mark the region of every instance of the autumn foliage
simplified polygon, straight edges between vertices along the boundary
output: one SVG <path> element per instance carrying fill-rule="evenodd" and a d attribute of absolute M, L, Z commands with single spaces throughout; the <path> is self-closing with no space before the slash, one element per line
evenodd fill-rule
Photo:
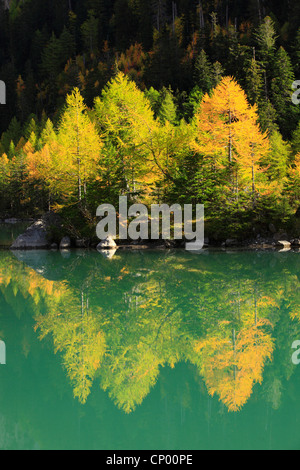
<path fill-rule="evenodd" d="M 131 200 L 147 203 L 199 202 L 206 206 L 206 217 L 216 238 L 224 234 L 224 223 L 226 235 L 245 236 L 245 232 L 251 232 L 253 225 L 262 222 L 268 213 L 282 221 L 282 206 L 291 213 L 300 201 L 299 179 L 297 175 L 298 159 L 293 157 L 290 148 L 277 131 L 272 134 L 261 130 L 257 106 L 250 103 L 244 91 L 233 77 L 223 77 L 209 95 L 195 94 L 194 113 L 191 120 L 178 119 L 178 112 L 172 92 L 166 88 L 162 94 L 153 89 L 143 91 L 121 71 L 114 78 L 107 83 L 100 96 L 95 99 L 93 108 L 87 107 L 78 88 L 74 88 L 67 96 L 65 105 L 55 123 L 45 116 L 41 123 L 31 120 L 25 133 L 18 142 L 11 141 L 7 152 L 3 152 L 0 161 L 0 177 L 2 196 L 2 210 L 31 216 L 52 209 L 69 208 L 77 204 L 91 222 L 95 217 L 96 207 L 103 202 L 116 203 L 120 194 L 126 194 Z M 220 206 L 227 220 L 221 221 Z M 268 218 L 267 225 L 274 220 Z"/>

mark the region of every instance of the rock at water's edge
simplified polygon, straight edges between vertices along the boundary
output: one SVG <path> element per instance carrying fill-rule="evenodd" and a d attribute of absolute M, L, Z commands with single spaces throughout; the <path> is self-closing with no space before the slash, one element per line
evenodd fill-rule
<path fill-rule="evenodd" d="M 101 241 L 97 246 L 97 250 L 101 250 L 116 249 L 117 247 L 116 243 L 115 242 L 112 237 L 108 236 L 106 239 Z"/>
<path fill-rule="evenodd" d="M 283 240 L 282 241 L 278 241 L 276 244 L 277 246 L 287 249 L 287 248 L 291 248 L 291 243 L 289 241 Z"/>
<path fill-rule="evenodd" d="M 22 234 L 14 241 L 11 247 L 12 250 L 31 249 L 44 249 L 48 248 L 51 244 L 48 237 L 48 230 L 51 225 L 60 225 L 60 218 L 56 214 L 52 213 L 47 213 L 40 219 L 35 222 Z"/>
<path fill-rule="evenodd" d="M 36 249 L 47 248 L 49 244 L 47 237 L 47 231 L 42 221 L 40 220 L 32 225 L 22 234 L 15 240 L 11 247 L 12 250 L 21 249 Z"/>
<path fill-rule="evenodd" d="M 62 250 L 67 249 L 69 249 L 71 246 L 71 241 L 69 237 L 67 236 L 66 236 L 61 240 L 59 248 Z"/>

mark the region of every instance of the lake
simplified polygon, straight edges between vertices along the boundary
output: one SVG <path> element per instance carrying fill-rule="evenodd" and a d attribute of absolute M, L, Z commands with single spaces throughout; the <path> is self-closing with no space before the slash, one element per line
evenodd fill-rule
<path fill-rule="evenodd" d="M 97 252 L 75 250 L 70 252 L 34 251 L 18 252 L 0 251 L 0 339 L 6 347 L 5 364 L 0 365 L 0 449 L 52 449 L 155 450 L 234 449 L 300 449 L 299 425 L 300 421 L 300 367 L 292 359 L 294 342 L 300 339 L 300 252 L 233 252 L 204 250 L 200 254 L 181 251 L 118 251 L 111 257 Z"/>

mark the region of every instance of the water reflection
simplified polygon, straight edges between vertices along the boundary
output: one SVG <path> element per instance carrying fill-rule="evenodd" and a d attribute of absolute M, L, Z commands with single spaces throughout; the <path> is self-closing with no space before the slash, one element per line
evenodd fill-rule
<path fill-rule="evenodd" d="M 101 255 L 105 258 L 108 259 L 112 259 L 117 251 L 117 249 L 110 249 L 106 250 L 100 249 L 102 250 L 98 250 Z"/>
<path fill-rule="evenodd" d="M 294 340 L 300 339 L 300 302 L 298 253 L 230 253 L 206 252 L 207 256 L 181 252 L 129 252 L 119 251 L 109 260 L 97 253 L 82 251 L 70 253 L 68 258 L 62 258 L 60 252 L 4 252 L 0 259 L 0 290 L 17 315 L 20 307 L 19 298 L 29 306 L 35 321 L 35 330 L 42 342 L 48 337 L 62 361 L 62 365 L 72 386 L 74 397 L 82 403 L 87 401 L 93 384 L 97 383 L 110 397 L 118 407 L 127 413 L 133 412 L 144 400 L 157 382 L 162 367 L 174 368 L 180 363 L 185 362 L 193 365 L 209 394 L 217 397 L 232 413 L 241 410 L 251 397 L 255 385 L 259 384 L 263 396 L 275 409 L 280 406 L 283 379 L 289 379 L 296 367 L 291 362 L 291 346 Z M 273 363 L 272 372 L 268 374 L 268 366 Z"/>

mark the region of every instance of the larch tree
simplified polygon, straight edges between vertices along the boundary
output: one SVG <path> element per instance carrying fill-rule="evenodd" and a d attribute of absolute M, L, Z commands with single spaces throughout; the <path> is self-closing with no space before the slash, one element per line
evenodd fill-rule
<path fill-rule="evenodd" d="M 126 191 L 132 194 L 139 193 L 143 188 L 146 182 L 149 184 L 156 179 L 157 169 L 150 157 L 149 149 L 147 145 L 154 131 L 158 128 L 159 124 L 155 119 L 153 110 L 151 108 L 150 102 L 140 89 L 121 72 L 120 72 L 109 82 L 108 86 L 104 89 L 100 98 L 96 98 L 95 103 L 95 114 L 99 129 L 105 140 L 107 146 L 112 145 L 116 151 L 118 160 L 115 163 L 121 167 L 126 185 Z"/>
<path fill-rule="evenodd" d="M 258 121 L 257 107 L 254 106 L 249 109 L 249 113 L 246 121 L 240 121 L 236 123 L 235 130 L 236 135 L 235 142 L 235 147 L 237 155 L 236 160 L 239 166 L 240 173 L 245 182 L 245 186 L 247 186 L 247 182 L 252 181 L 252 197 L 253 203 L 255 203 L 256 191 L 256 174 L 260 167 L 262 159 L 269 155 L 270 148 L 268 136 L 266 133 L 262 133 Z"/>
<path fill-rule="evenodd" d="M 199 153 L 210 159 L 216 169 L 229 168 L 230 172 L 230 182 L 232 189 L 236 193 L 237 199 L 242 179 L 247 178 L 242 187 L 247 186 L 249 178 L 252 183 L 252 191 L 255 191 L 255 169 L 260 159 L 268 149 L 268 140 L 266 135 L 262 133 L 258 124 L 258 115 L 256 106 L 251 106 L 244 91 L 232 77 L 225 77 L 210 96 L 206 94 L 196 115 L 196 137 L 191 146 Z"/>
<path fill-rule="evenodd" d="M 53 152 L 52 156 L 55 161 L 56 172 L 60 174 L 60 184 L 64 190 L 68 190 L 73 193 L 77 190 L 78 197 L 78 202 L 82 202 L 83 196 L 86 200 L 87 192 L 87 183 L 89 179 L 96 177 L 99 171 L 101 162 L 101 153 L 103 145 L 95 126 L 91 121 L 87 113 L 87 109 L 79 91 L 76 87 L 73 92 L 67 96 L 66 107 L 60 122 L 57 140 L 58 144 L 57 151 Z"/>

